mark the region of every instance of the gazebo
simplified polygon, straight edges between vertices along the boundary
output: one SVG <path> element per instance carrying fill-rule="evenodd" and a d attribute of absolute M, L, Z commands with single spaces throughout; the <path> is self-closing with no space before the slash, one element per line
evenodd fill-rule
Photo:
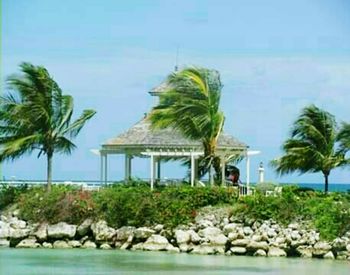
<path fill-rule="evenodd" d="M 146 157 L 150 159 L 150 187 L 153 189 L 155 181 L 161 178 L 161 159 L 188 158 L 191 164 L 191 171 L 190 180 L 191 186 L 194 186 L 198 178 L 198 158 L 204 155 L 203 147 L 200 141 L 191 140 L 185 137 L 178 131 L 171 128 L 161 129 L 152 129 L 149 121 L 147 115 L 146 116 L 125 132 L 120 134 L 115 137 L 110 139 L 103 143 L 99 151 L 101 158 L 101 183 L 107 183 L 107 165 L 108 155 L 115 154 L 120 154 L 125 155 L 125 180 L 129 180 L 132 175 L 132 161 L 133 157 Z M 249 169 L 249 157 L 248 146 L 232 136 L 222 132 L 218 138 L 217 155 L 220 157 L 222 165 L 222 184 L 224 183 L 225 177 L 225 162 L 233 155 L 239 155 L 247 158 L 247 169 Z M 149 92 L 152 96 L 158 96 L 165 91 L 167 84 L 163 83 L 156 87 Z M 249 178 L 247 174 L 247 182 Z"/>

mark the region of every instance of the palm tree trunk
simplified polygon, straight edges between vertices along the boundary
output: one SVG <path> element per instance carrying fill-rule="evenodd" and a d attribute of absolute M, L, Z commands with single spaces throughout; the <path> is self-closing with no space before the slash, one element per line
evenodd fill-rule
<path fill-rule="evenodd" d="M 214 170 L 213 165 L 211 162 L 209 172 L 210 184 L 213 188 L 214 185 Z"/>
<path fill-rule="evenodd" d="M 324 190 L 326 194 L 328 193 L 328 189 L 329 181 L 328 183 L 329 172 L 324 172 L 325 184 L 325 190 Z"/>
<path fill-rule="evenodd" d="M 53 152 L 52 154 L 51 152 L 47 154 L 47 191 L 49 192 L 51 191 L 52 179 L 52 164 Z"/>

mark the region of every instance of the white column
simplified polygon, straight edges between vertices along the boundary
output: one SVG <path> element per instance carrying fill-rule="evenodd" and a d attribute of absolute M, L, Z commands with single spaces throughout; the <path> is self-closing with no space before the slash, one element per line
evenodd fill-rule
<path fill-rule="evenodd" d="M 100 185 L 103 185 L 103 181 L 104 177 L 103 173 L 104 169 L 104 157 L 102 153 L 100 153 Z"/>
<path fill-rule="evenodd" d="M 104 174 L 105 185 L 107 185 L 108 178 L 107 174 L 108 176 L 108 161 L 107 154 L 105 154 L 104 157 L 105 162 L 104 165 L 104 172 L 105 176 Z"/>
<path fill-rule="evenodd" d="M 222 157 L 221 160 L 221 186 L 225 186 L 225 157 Z"/>
<path fill-rule="evenodd" d="M 130 180 L 131 176 L 131 156 L 126 154 L 125 157 L 125 181 L 126 181 Z"/>
<path fill-rule="evenodd" d="M 195 177 L 195 159 L 193 154 L 191 153 L 190 157 L 191 159 L 191 187 L 194 187 Z"/>
<path fill-rule="evenodd" d="M 264 169 L 262 161 L 259 166 L 258 173 L 259 171 L 259 183 L 263 183 L 264 181 Z"/>
<path fill-rule="evenodd" d="M 247 194 L 249 194 L 250 177 L 250 158 L 248 154 L 246 156 L 246 182 L 247 190 Z"/>
<path fill-rule="evenodd" d="M 150 180 L 151 190 L 153 190 L 154 184 L 154 157 L 152 154 L 150 157 Z"/>

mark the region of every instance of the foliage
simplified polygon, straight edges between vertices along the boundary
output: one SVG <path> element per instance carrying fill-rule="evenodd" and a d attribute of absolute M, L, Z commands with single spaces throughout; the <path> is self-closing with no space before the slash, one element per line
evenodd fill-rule
<path fill-rule="evenodd" d="M 93 200 L 92 195 L 90 192 L 78 190 L 68 186 L 57 186 L 53 185 L 51 192 L 47 192 L 44 188 L 40 187 L 32 188 L 18 198 L 18 204 L 20 211 L 21 218 L 37 222 L 46 221 L 51 223 L 64 222 L 78 224 L 88 217 L 95 217 L 95 204 Z"/>
<path fill-rule="evenodd" d="M 207 170 L 214 165 L 216 147 L 218 138 L 222 130 L 224 122 L 224 116 L 219 107 L 220 103 L 222 85 L 218 71 L 208 69 L 191 67 L 172 74 L 168 77 L 167 84 L 167 90 L 160 95 L 160 102 L 158 106 L 154 107 L 149 117 L 153 127 L 158 128 L 163 128 L 172 127 L 180 132 L 188 138 L 195 140 L 199 140 L 203 143 L 205 157 L 200 161 L 206 164 Z M 220 174 L 220 167 L 217 167 L 217 174 Z"/>
<path fill-rule="evenodd" d="M 313 105 L 311 105 L 304 108 L 298 118 L 293 125 L 290 138 L 285 141 L 282 148 L 284 152 L 283 156 L 272 161 L 272 165 L 275 167 L 277 172 L 281 174 L 285 174 L 297 171 L 301 173 L 313 172 L 322 172 L 325 178 L 325 192 L 328 192 L 328 178 L 332 169 L 346 164 L 344 151 L 337 148 L 336 143 L 338 138 L 337 125 L 334 116 L 327 112 Z"/>
<path fill-rule="evenodd" d="M 8 78 L 7 82 L 9 89 L 14 91 L 14 93 L 9 93 L 0 99 L 0 126 L 1 130 L 0 139 L 0 145 L 2 145 L 0 152 L 0 161 L 8 159 L 13 160 L 18 158 L 25 154 L 31 153 L 35 150 L 39 150 L 38 156 L 47 155 L 48 171 L 48 189 L 50 189 L 51 181 L 51 177 L 52 157 L 54 153 L 63 153 L 70 154 L 72 150 L 76 147 L 70 139 L 78 135 L 84 125 L 96 112 L 92 110 L 84 110 L 81 116 L 72 123 L 71 120 L 73 113 L 73 98 L 69 95 L 64 95 L 58 85 L 49 74 L 45 68 L 27 63 L 21 63 L 20 68 L 23 75 L 14 75 Z"/>
<path fill-rule="evenodd" d="M 18 187 L 15 187 L 4 184 L 0 184 L 0 210 L 4 209 L 6 207 L 11 204 L 15 203 L 20 195 L 21 194 L 27 191 L 27 187 L 26 185 L 22 185 Z"/>
<path fill-rule="evenodd" d="M 265 191 L 273 191 L 274 189 L 278 184 L 271 182 L 264 182 L 262 183 L 258 183 L 255 185 L 255 189 L 256 191 L 261 193 L 264 194 L 267 192 Z"/>

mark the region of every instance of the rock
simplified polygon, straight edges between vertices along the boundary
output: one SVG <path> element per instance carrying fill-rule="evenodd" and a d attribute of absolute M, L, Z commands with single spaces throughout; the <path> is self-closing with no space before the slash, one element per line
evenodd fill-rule
<path fill-rule="evenodd" d="M 215 227 L 206 227 L 208 228 L 203 229 L 198 232 L 198 235 L 201 237 L 207 238 L 211 237 L 216 236 L 222 233 L 221 230 Z"/>
<path fill-rule="evenodd" d="M 312 258 L 313 248 L 312 246 L 303 245 L 303 246 L 296 247 L 298 248 L 296 249 L 297 253 L 301 256 L 299 257 L 306 258 Z"/>
<path fill-rule="evenodd" d="M 35 248 L 40 247 L 40 244 L 35 241 L 38 241 L 34 238 L 26 238 L 28 239 L 24 239 L 18 244 L 17 244 L 16 248 Z"/>
<path fill-rule="evenodd" d="M 331 252 L 333 251 L 330 251 L 326 253 L 323 257 L 325 259 L 334 259 L 335 258 L 333 253 Z"/>
<path fill-rule="evenodd" d="M 156 231 L 146 227 L 139 227 L 141 228 L 137 228 L 134 232 L 134 237 L 137 239 L 144 240 L 148 238 L 152 235 L 156 233 Z"/>
<path fill-rule="evenodd" d="M 10 227 L 8 223 L 3 221 L 2 219 L 0 222 L 0 238 L 3 239 L 8 238 L 10 235 Z"/>
<path fill-rule="evenodd" d="M 161 224 L 157 224 L 154 228 L 154 230 L 157 232 L 155 233 L 159 233 L 164 229 L 164 225 Z"/>
<path fill-rule="evenodd" d="M 190 240 L 193 244 L 197 244 L 200 243 L 201 239 L 201 238 L 194 230 L 190 230 L 188 231 L 190 235 Z"/>
<path fill-rule="evenodd" d="M 167 239 L 164 237 L 160 235 L 152 235 L 152 236 L 147 239 L 147 240 L 143 245 L 143 249 L 146 250 L 155 251 L 166 250 L 167 247 L 169 243 Z"/>
<path fill-rule="evenodd" d="M 52 244 L 47 242 L 43 242 L 42 245 L 43 248 L 52 248 L 53 247 Z"/>
<path fill-rule="evenodd" d="M 79 241 L 75 240 L 70 240 L 72 241 L 68 241 L 68 245 L 72 247 L 73 248 L 80 248 L 82 245 Z"/>
<path fill-rule="evenodd" d="M 47 232 L 48 225 L 47 223 L 43 223 L 41 224 L 37 227 L 37 228 L 34 233 L 34 235 L 37 239 L 41 241 L 45 241 L 46 240 L 48 235 Z"/>
<path fill-rule="evenodd" d="M 283 237 L 277 237 L 275 240 L 276 243 L 278 244 L 282 244 L 286 242 L 286 239 Z"/>
<path fill-rule="evenodd" d="M 30 233 L 30 229 L 24 228 L 26 229 L 15 229 L 11 227 L 9 229 L 9 237 L 12 239 L 22 239 L 28 237 Z"/>
<path fill-rule="evenodd" d="M 10 245 L 10 241 L 9 241 L 6 239 L 0 239 L 0 247 L 9 247 Z"/>
<path fill-rule="evenodd" d="M 288 229 L 289 228 L 293 230 L 298 230 L 299 228 L 299 224 L 297 223 L 292 223 L 288 225 Z"/>
<path fill-rule="evenodd" d="M 204 229 L 209 227 L 210 229 L 210 227 L 214 227 L 214 225 L 211 221 L 207 220 L 199 220 L 201 221 L 197 222 L 197 225 L 199 229 Z"/>
<path fill-rule="evenodd" d="M 268 237 L 270 238 L 274 238 L 278 235 L 277 234 L 275 230 L 270 228 L 267 232 Z"/>
<path fill-rule="evenodd" d="M 209 240 L 211 245 L 218 246 L 225 246 L 228 240 L 226 236 L 223 234 L 218 234 L 220 235 L 210 236 L 208 237 L 208 241 Z"/>
<path fill-rule="evenodd" d="M 301 236 L 298 231 L 292 231 L 291 235 L 290 235 L 292 240 L 298 240 L 302 237 Z"/>
<path fill-rule="evenodd" d="M 346 251 L 341 251 L 337 253 L 336 259 L 341 260 L 346 260 L 350 255 L 350 253 Z"/>
<path fill-rule="evenodd" d="M 9 222 L 10 227 L 12 227 L 14 229 L 25 229 L 27 224 L 25 221 L 21 220 L 20 220 L 16 217 L 14 217 L 10 219 Z"/>
<path fill-rule="evenodd" d="M 174 253 L 179 253 L 180 251 L 181 250 L 177 247 L 172 246 L 174 245 L 168 244 L 167 248 L 166 246 L 166 251 Z"/>
<path fill-rule="evenodd" d="M 59 223 L 51 225 L 48 226 L 47 231 L 47 236 L 50 238 L 58 239 L 69 238 L 73 238 L 75 235 L 77 226 L 75 225 L 68 224 L 64 222 L 59 222 Z"/>
<path fill-rule="evenodd" d="M 89 249 L 95 249 L 97 247 L 95 243 L 89 240 L 87 240 L 82 246 L 82 248 Z"/>
<path fill-rule="evenodd" d="M 88 234 L 91 229 L 91 226 L 93 222 L 94 221 L 90 218 L 88 218 L 84 220 L 83 223 L 80 224 L 77 229 L 77 232 L 79 236 L 84 236 Z"/>
<path fill-rule="evenodd" d="M 350 243 L 346 246 L 346 249 L 349 253 L 350 251 Z"/>
<path fill-rule="evenodd" d="M 234 232 L 230 232 L 228 235 L 228 239 L 229 241 L 233 241 L 237 239 L 238 239 L 238 233 Z"/>
<path fill-rule="evenodd" d="M 202 245 L 194 246 L 192 251 L 190 252 L 194 254 L 206 255 L 215 254 L 216 252 L 216 251 L 215 247 L 207 245 L 208 244 L 200 244 Z"/>
<path fill-rule="evenodd" d="M 121 250 L 125 250 L 129 248 L 130 247 L 131 247 L 133 239 L 133 235 L 130 235 L 128 238 L 123 244 L 120 248 Z"/>
<path fill-rule="evenodd" d="M 134 236 L 134 232 L 136 228 L 131 226 L 124 226 L 120 228 L 116 231 L 117 236 L 117 240 L 120 241 L 126 241 L 130 236 Z"/>
<path fill-rule="evenodd" d="M 286 257 L 287 255 L 287 253 L 283 250 L 277 247 L 270 247 L 268 251 L 268 256 L 271 257 Z"/>
<path fill-rule="evenodd" d="M 254 233 L 252 229 L 249 227 L 244 227 L 243 230 L 244 235 L 249 236 L 253 234 Z"/>
<path fill-rule="evenodd" d="M 71 248 L 71 246 L 69 246 L 67 242 L 62 240 L 58 240 L 53 243 L 53 248 L 64 249 Z"/>
<path fill-rule="evenodd" d="M 257 242 L 259 242 L 263 240 L 262 236 L 260 235 L 253 235 L 252 237 L 251 235 L 251 240 Z"/>
<path fill-rule="evenodd" d="M 223 228 L 223 233 L 226 235 L 230 234 L 228 233 L 232 233 L 236 232 L 237 228 L 240 227 L 241 227 L 241 225 L 236 223 L 230 223 L 226 225 Z"/>
<path fill-rule="evenodd" d="M 175 232 L 174 233 L 177 244 L 186 244 L 190 242 L 191 238 L 191 236 L 189 232 L 188 231 L 180 230 L 175 230 Z"/>
<path fill-rule="evenodd" d="M 249 239 L 238 239 L 236 240 L 235 240 L 231 242 L 232 246 L 246 247 L 250 241 Z"/>
<path fill-rule="evenodd" d="M 266 252 L 264 251 L 265 250 L 259 249 L 256 251 L 255 252 L 253 255 L 255 256 L 259 256 L 266 257 Z"/>
<path fill-rule="evenodd" d="M 190 252 L 188 251 L 192 250 L 192 246 L 191 246 L 188 244 L 180 244 L 179 247 L 180 251 L 183 252 Z"/>
<path fill-rule="evenodd" d="M 145 243 L 140 243 L 133 245 L 131 248 L 131 250 L 134 250 L 132 251 L 137 250 L 143 250 L 143 244 Z"/>
<path fill-rule="evenodd" d="M 268 242 L 262 241 L 263 242 L 258 242 L 250 241 L 247 246 L 247 249 L 253 251 L 261 249 L 267 251 L 269 247 L 267 243 Z"/>
<path fill-rule="evenodd" d="M 109 250 L 113 248 L 107 243 L 102 243 L 104 244 L 101 244 L 99 248 L 103 250 Z"/>
<path fill-rule="evenodd" d="M 112 239 L 116 233 L 116 231 L 115 229 L 108 226 L 106 221 L 102 220 L 99 221 L 91 224 L 91 229 L 93 233 L 93 235 L 96 241 L 108 241 Z"/>
<path fill-rule="evenodd" d="M 230 250 L 233 254 L 242 255 L 246 253 L 247 251 L 248 250 L 244 247 L 231 247 Z"/>
<path fill-rule="evenodd" d="M 322 256 L 326 254 L 330 249 L 331 251 L 331 245 L 330 245 L 326 242 L 318 242 L 314 245 L 313 254 L 315 256 Z"/>

